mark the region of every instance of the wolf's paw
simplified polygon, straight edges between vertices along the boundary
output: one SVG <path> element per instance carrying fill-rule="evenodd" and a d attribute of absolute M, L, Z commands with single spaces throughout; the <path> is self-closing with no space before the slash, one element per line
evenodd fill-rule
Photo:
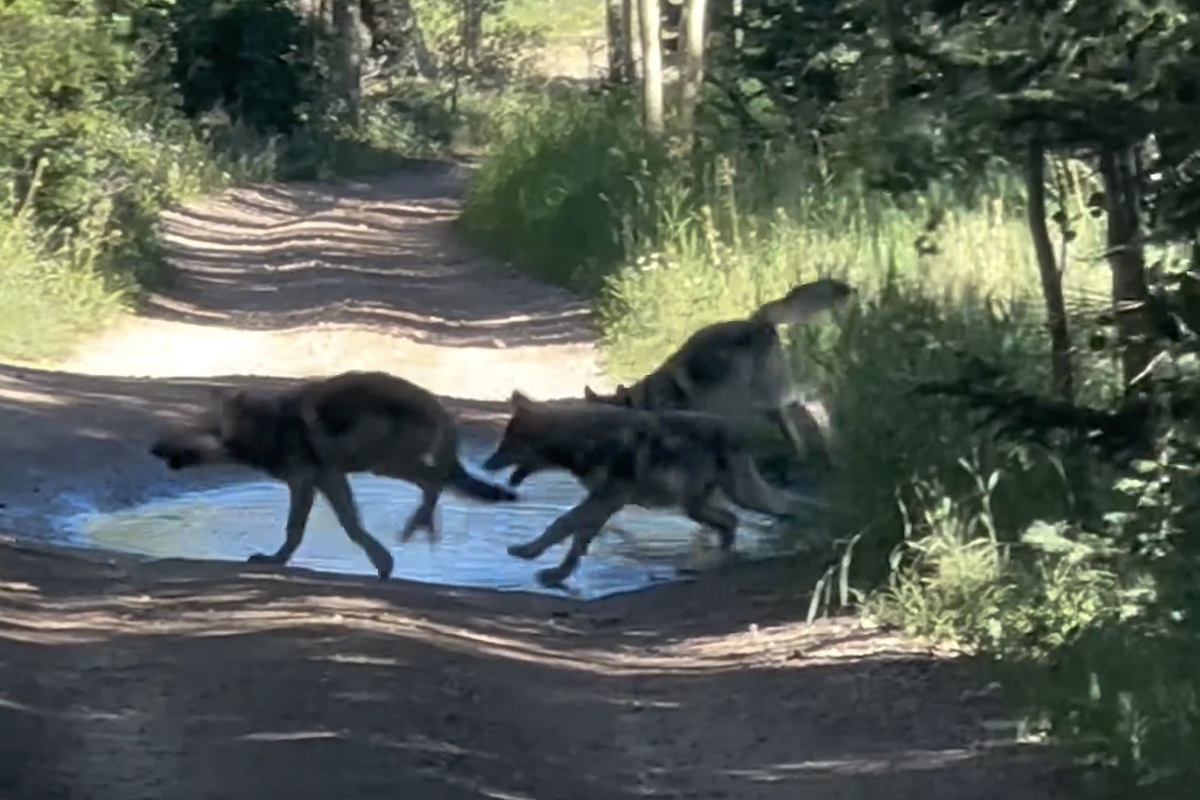
<path fill-rule="evenodd" d="M 284 563 L 284 560 L 275 554 L 259 553 L 254 553 L 247 558 L 247 563 L 251 564 L 266 565 L 280 565 Z"/>
<path fill-rule="evenodd" d="M 556 567 L 539 570 L 536 574 L 536 578 L 539 584 L 546 588 L 565 588 L 563 584 L 569 573 L 561 568 Z"/>
<path fill-rule="evenodd" d="M 544 552 L 544 548 L 534 541 L 507 547 L 507 551 L 510 556 L 525 560 L 532 560 L 537 558 Z"/>
<path fill-rule="evenodd" d="M 372 559 L 373 564 L 377 571 L 379 580 L 384 581 L 388 580 L 391 576 L 393 572 L 395 562 L 393 556 L 385 551 L 377 557 Z"/>
<path fill-rule="evenodd" d="M 419 530 L 423 530 L 427 541 L 432 545 L 441 542 L 441 530 L 434 524 L 411 527 L 407 527 L 401 531 L 398 537 L 401 543 L 407 543 L 412 540 Z"/>

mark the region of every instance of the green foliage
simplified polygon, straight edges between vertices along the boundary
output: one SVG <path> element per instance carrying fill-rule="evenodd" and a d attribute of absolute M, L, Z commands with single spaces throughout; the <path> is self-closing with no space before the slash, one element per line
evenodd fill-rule
<path fill-rule="evenodd" d="M 170 6 L 166 21 L 173 55 L 170 71 L 179 88 L 181 111 L 193 118 L 221 109 L 233 120 L 264 133 L 291 133 L 311 111 L 319 96 L 321 74 L 316 52 L 317 44 L 331 34 L 314 25 L 311 18 L 302 18 L 290 3 L 279 0 L 230 0 L 215 3 L 204 0 L 180 0 Z"/>
<path fill-rule="evenodd" d="M 56 250 L 48 249 L 45 234 L 25 218 L 0 219 L 0 353 L 7 360 L 35 361 L 64 355 L 79 335 L 108 321 L 122 306 L 122 293 L 109 287 L 109 282 L 96 268 L 97 248 L 89 243 L 87 227 L 78 238 Z M 94 223 L 102 229 L 108 223 L 97 218 Z"/>
<path fill-rule="evenodd" d="M 576 41 L 594 38 L 603 38 L 605 34 L 605 0 L 508 0 L 506 14 L 515 24 L 532 29 L 541 29 L 548 42 L 554 43 Z"/>
<path fill-rule="evenodd" d="M 466 81 L 478 88 L 495 89 L 529 77 L 532 60 L 536 58 L 542 45 L 547 19 L 523 21 L 511 13 L 508 0 L 485 0 L 475 8 L 479 16 L 476 35 L 465 34 L 472 26 L 463 24 L 462 4 L 437 0 L 414 0 L 413 10 L 420 22 L 424 42 L 430 54 L 430 66 L 442 81 Z"/>
<path fill-rule="evenodd" d="M 33 359 L 60 354 L 74 335 L 102 323 L 133 297 L 140 286 L 165 278 L 154 235 L 155 216 L 168 203 L 243 176 L 266 175 L 259 155 L 217 158 L 161 97 L 145 92 L 145 77 L 137 50 L 129 46 L 128 21 L 87 7 L 23 0 L 0 8 L 0 95 L 6 99 L 5 114 L 0 119 L 0 242 L 6 256 L 0 266 L 0 281 L 5 287 L 0 327 L 0 356 Z"/>
<path fill-rule="evenodd" d="M 862 299 L 838 326 L 820 323 L 788 332 L 795 371 L 828 401 L 837 433 L 836 470 L 824 480 L 836 572 L 839 544 L 854 548 L 840 561 L 866 613 L 915 635 L 952 639 L 989 655 L 1032 726 L 1118 775 L 1153 784 L 1186 773 L 1197 741 L 1196 682 L 1185 667 L 1198 639 L 1171 619 L 1194 620 L 1200 603 L 1175 588 L 1196 581 L 1196 561 L 1161 531 L 1185 522 L 1161 511 L 1180 501 L 1162 497 L 1161 482 L 1143 476 L 1137 499 L 1106 488 L 1131 486 L 1123 470 L 1068 447 L 1002 439 L 962 402 L 917 392 L 922 385 L 959 378 L 970 363 L 984 364 L 1032 396 L 1045 396 L 1050 385 L 1049 339 L 1020 180 L 1003 162 L 954 177 L 927 170 L 901 191 L 885 191 L 893 161 L 862 159 L 871 132 L 834 133 L 815 148 L 799 143 L 721 152 L 703 143 L 691 163 L 661 155 L 637 132 L 634 109 L 614 98 L 552 97 L 507 120 L 471 189 L 464 224 L 485 246 L 535 273 L 593 293 L 601 316 L 608 370 L 622 380 L 649 370 L 700 325 L 738 316 L 819 273 L 842 276 L 861 288 Z M 1049 189 L 1055 249 L 1074 257 L 1064 275 L 1076 341 L 1094 339 L 1093 309 L 1109 288 L 1110 272 L 1097 259 L 1105 244 L 1105 224 L 1092 213 L 1096 175 L 1083 163 L 1055 160 Z M 1075 352 L 1080 402 L 1105 409 L 1120 395 L 1120 367 L 1102 350 Z"/>
<path fill-rule="evenodd" d="M 596 288 L 604 275 L 631 249 L 630 239 L 644 233 L 653 203 L 645 194 L 649 176 L 666 169 L 667 155 L 642 134 L 627 98 L 614 96 L 595 101 L 570 93 L 528 97 L 524 110 L 503 123 L 469 191 L 460 226 L 466 235 L 505 259 L 517 261 L 539 278 L 578 288 Z"/>

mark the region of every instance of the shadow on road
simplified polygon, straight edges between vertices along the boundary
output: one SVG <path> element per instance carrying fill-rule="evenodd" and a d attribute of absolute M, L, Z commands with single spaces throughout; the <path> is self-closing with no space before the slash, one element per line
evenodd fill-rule
<path fill-rule="evenodd" d="M 564 290 L 538 285 L 487 262 L 451 238 L 451 224 L 459 209 L 460 180 L 453 165 L 428 165 L 364 183 L 271 185 L 237 190 L 219 198 L 176 210 L 163 216 L 162 239 L 177 273 L 172 287 L 151 298 L 143 312 L 146 317 L 243 329 L 279 329 L 316 324 L 395 328 L 419 339 L 452 346 L 516 346 L 591 342 L 588 304 Z"/>
<path fill-rule="evenodd" d="M 225 565 L 164 563 L 134 569 L 14 552 L 0 554 L 0 655 L 5 675 L 0 700 L 0 792 L 11 797 L 171 798 L 354 797 L 595 799 L 647 797 L 810 798 L 1067 798 L 1035 754 L 987 739 L 988 701 L 962 699 L 973 681 L 969 667 L 917 654 L 889 637 L 834 623 L 809 627 L 761 624 L 772 616 L 752 589 L 780 575 L 713 581 L 587 604 L 291 573 L 258 572 Z"/>

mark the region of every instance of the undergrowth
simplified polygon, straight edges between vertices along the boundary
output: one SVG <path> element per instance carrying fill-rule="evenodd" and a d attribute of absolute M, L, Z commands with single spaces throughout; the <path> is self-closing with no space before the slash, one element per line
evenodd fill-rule
<path fill-rule="evenodd" d="M 0 359 L 42 362 L 64 356 L 83 334 L 95 330 L 172 278 L 155 234 L 159 215 L 166 207 L 237 184 L 272 179 L 310 179 L 384 172 L 415 158 L 439 155 L 456 143 L 462 112 L 449 113 L 441 86 L 388 81 L 365 96 L 356 124 L 348 123 L 340 99 L 327 92 L 321 30 L 277 0 L 261 0 L 223 5 L 185 2 L 166 7 L 134 1 L 119 13 L 90 4 L 67 7 L 44 0 L 21 0 L 0 7 L 0 95 L 6 99 L 0 133 Z M 479 91 L 464 90 L 464 108 L 483 108 Z"/>
<path fill-rule="evenodd" d="M 1018 445 L 999 437 L 958 402 L 918 391 L 982 363 L 1026 393 L 1041 394 L 1050 383 L 1045 315 L 1019 180 L 999 168 L 968 182 L 935 184 L 920 195 L 894 196 L 872 189 L 854 165 L 822 157 L 806 142 L 748 156 L 703 148 L 689 161 L 640 136 L 633 107 L 620 97 L 547 96 L 525 110 L 490 148 L 469 194 L 462 226 L 482 245 L 533 274 L 590 294 L 599 310 L 608 371 L 619 380 L 637 379 L 703 324 L 744 315 L 799 282 L 827 274 L 858 286 L 861 300 L 841 319 L 786 332 L 796 373 L 827 400 L 833 418 L 837 467 L 823 487 L 830 502 L 830 567 L 822 586 L 842 576 L 863 613 L 911 634 L 953 640 L 989 655 L 1031 727 L 1050 734 L 1082 758 L 1135 781 L 1154 784 L 1187 773 L 1198 741 L 1197 682 L 1185 664 L 1200 640 L 1180 627 L 1200 604 L 1189 598 L 1164 604 L 1164 587 L 1186 569 L 1177 558 L 1169 571 L 1131 544 L 1157 524 L 1127 492 L 1155 483 L 1142 472 L 1131 475 L 1070 448 Z M 1076 341 L 1090 341 L 1094 306 L 1104 298 L 1110 278 L 1100 256 L 1106 232 L 1084 202 L 1095 180 L 1080 164 L 1058 163 L 1076 189 L 1057 200 L 1056 219 L 1071 235 L 1055 245 L 1070 257 L 1064 275 Z M 1119 392 L 1118 369 L 1111 353 L 1101 347 L 1076 351 L 1080 402 L 1108 408 Z"/>

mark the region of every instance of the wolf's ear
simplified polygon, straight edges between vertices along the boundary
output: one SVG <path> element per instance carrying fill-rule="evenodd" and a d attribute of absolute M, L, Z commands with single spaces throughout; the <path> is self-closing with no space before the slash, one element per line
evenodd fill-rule
<path fill-rule="evenodd" d="M 599 395 L 591 389 L 591 387 L 585 384 L 584 391 L 584 399 L 589 402 L 594 402 L 598 401 Z"/>
<path fill-rule="evenodd" d="M 534 402 L 519 390 L 513 390 L 513 391 L 510 397 L 510 405 L 514 411 L 530 407 Z"/>

